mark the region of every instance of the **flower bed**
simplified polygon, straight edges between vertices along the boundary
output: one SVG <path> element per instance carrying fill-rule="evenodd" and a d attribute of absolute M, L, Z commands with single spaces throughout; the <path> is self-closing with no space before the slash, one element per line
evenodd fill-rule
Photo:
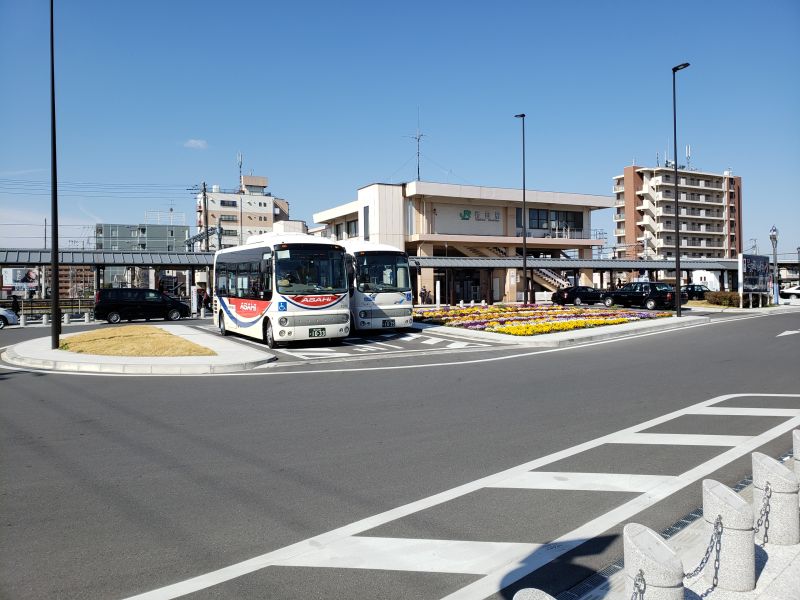
<path fill-rule="evenodd" d="M 566 307 L 557 305 L 483 305 L 479 306 L 449 307 L 438 309 L 414 309 L 414 319 L 418 322 L 436 324 L 467 329 L 521 336 L 528 336 L 602 326 L 670 316 L 669 312 L 656 312 L 619 309 L 594 309 Z"/>

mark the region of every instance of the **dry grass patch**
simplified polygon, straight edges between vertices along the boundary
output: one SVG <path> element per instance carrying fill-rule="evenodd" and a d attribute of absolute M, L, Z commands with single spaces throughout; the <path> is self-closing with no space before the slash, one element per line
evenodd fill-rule
<path fill-rule="evenodd" d="M 71 352 L 89 354 L 115 356 L 150 356 L 157 357 L 180 356 L 212 356 L 217 354 L 213 351 L 156 327 L 144 325 L 127 325 L 119 327 L 105 328 L 68 337 L 61 342 L 60 349 Z"/>

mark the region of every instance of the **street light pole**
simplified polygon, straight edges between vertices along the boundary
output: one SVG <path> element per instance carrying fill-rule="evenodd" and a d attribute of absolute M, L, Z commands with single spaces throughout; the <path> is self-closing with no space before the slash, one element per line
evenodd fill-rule
<path fill-rule="evenodd" d="M 52 319 L 51 328 L 51 349 L 55 350 L 60 347 L 61 320 L 61 313 L 59 299 L 59 266 L 58 209 L 57 172 L 56 143 L 55 81 L 54 66 L 54 1 L 50 0 L 50 76 L 51 92 L 50 96 L 51 112 L 51 223 L 51 315 Z"/>
<path fill-rule="evenodd" d="M 676 316 L 681 318 L 681 278 L 680 255 L 680 236 L 679 213 L 678 173 L 677 154 L 677 127 L 676 104 L 676 72 L 690 66 L 689 63 L 683 63 L 672 68 L 673 116 L 673 133 L 674 159 L 673 163 L 674 171 L 674 194 L 675 230 L 675 268 L 676 266 L 675 277 L 676 281 L 675 288 L 675 302 Z"/>
<path fill-rule="evenodd" d="M 778 271 L 777 256 L 777 251 L 778 231 L 774 224 L 770 230 L 769 236 L 772 244 L 773 252 L 773 304 L 777 305 L 780 304 L 779 297 Z"/>
<path fill-rule="evenodd" d="M 515 115 L 515 118 L 520 118 L 522 123 L 522 214 L 523 236 L 522 248 L 523 268 L 523 302 L 526 306 L 529 300 L 528 289 L 527 254 L 527 221 L 526 198 L 526 187 L 525 134 L 525 113 Z"/>

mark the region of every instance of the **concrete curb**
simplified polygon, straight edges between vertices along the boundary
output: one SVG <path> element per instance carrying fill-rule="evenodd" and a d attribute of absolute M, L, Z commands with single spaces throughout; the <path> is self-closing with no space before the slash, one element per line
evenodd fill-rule
<path fill-rule="evenodd" d="M 94 374 L 159 375 L 195 375 L 241 373 L 261 367 L 278 359 L 274 354 L 237 344 L 213 334 L 200 331 L 188 326 L 174 326 L 166 327 L 154 325 L 215 351 L 217 356 L 175 357 L 121 357 L 77 354 L 61 350 L 50 349 L 50 338 L 39 338 L 21 343 L 6 349 L 1 358 L 12 365 L 29 368 L 64 372 Z"/>
<path fill-rule="evenodd" d="M 414 327 L 421 330 L 434 330 L 454 336 L 475 340 L 491 341 L 528 347 L 555 348 L 566 347 L 579 344 L 627 337 L 639 334 L 673 330 L 709 323 L 712 318 L 705 316 L 693 316 L 689 317 L 669 317 L 616 325 L 610 325 L 589 329 L 553 333 L 530 337 L 522 337 L 490 332 L 469 330 L 430 324 L 415 323 Z"/>

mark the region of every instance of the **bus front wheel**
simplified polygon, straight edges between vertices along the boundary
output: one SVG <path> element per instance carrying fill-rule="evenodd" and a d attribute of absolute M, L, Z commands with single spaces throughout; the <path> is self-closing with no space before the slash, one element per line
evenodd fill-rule
<path fill-rule="evenodd" d="M 264 340 L 270 349 L 274 349 L 276 346 L 273 329 L 270 321 L 267 320 L 265 328 Z"/>
<path fill-rule="evenodd" d="M 221 310 L 218 316 L 218 322 L 219 332 L 221 336 L 227 336 L 228 334 L 225 324 L 223 312 L 222 314 Z"/>

